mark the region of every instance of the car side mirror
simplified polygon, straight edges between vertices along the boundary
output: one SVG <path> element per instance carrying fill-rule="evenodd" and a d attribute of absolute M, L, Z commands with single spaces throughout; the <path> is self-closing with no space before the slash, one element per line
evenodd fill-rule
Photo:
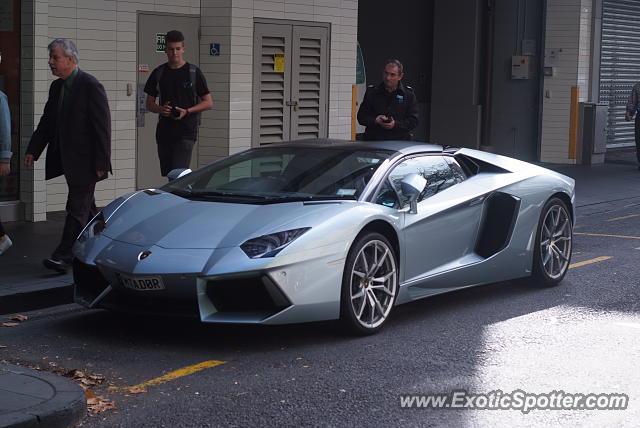
<path fill-rule="evenodd" d="M 419 174 L 413 173 L 409 174 L 402 179 L 400 183 L 402 194 L 409 199 L 410 207 L 410 214 L 417 214 L 417 200 L 419 196 L 425 188 L 427 184 L 427 180 Z"/>
<path fill-rule="evenodd" d="M 192 170 L 191 169 L 177 168 L 179 169 L 174 169 L 170 171 L 167 175 L 167 177 L 169 181 L 173 181 L 186 175 L 192 172 Z"/>

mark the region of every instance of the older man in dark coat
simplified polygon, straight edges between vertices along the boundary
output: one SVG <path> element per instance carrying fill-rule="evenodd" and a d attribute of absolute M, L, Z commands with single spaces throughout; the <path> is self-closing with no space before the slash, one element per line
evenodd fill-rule
<path fill-rule="evenodd" d="M 67 39 L 57 39 L 49 44 L 49 66 L 53 74 L 60 78 L 52 82 L 44 112 L 27 148 L 24 163 L 26 167 L 31 167 L 48 145 L 46 161 L 46 180 L 64 175 L 69 189 L 66 207 L 67 214 L 61 240 L 51 257 L 42 261 L 47 268 L 60 272 L 66 272 L 72 260 L 72 246 L 76 238 L 86 224 L 97 212 L 94 195 L 96 182 L 106 178 L 111 169 L 110 157 L 111 135 L 111 123 L 108 102 L 104 88 L 95 77 L 78 69 L 78 52 L 74 43 Z"/>

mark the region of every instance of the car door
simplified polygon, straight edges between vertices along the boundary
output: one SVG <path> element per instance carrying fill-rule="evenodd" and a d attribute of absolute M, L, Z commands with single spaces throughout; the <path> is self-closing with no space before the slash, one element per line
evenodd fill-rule
<path fill-rule="evenodd" d="M 467 198 L 455 188 L 463 183 L 466 177 L 453 158 L 446 161 L 444 155 L 431 155 L 408 156 L 392 169 L 388 177 L 388 181 L 398 194 L 400 209 L 403 220 L 402 240 L 404 249 L 402 259 L 404 275 L 401 281 L 407 283 L 418 283 L 425 279 L 457 268 L 475 260 L 474 249 L 482 213 L 482 197 Z M 413 173 L 421 174 L 427 181 L 425 188 L 418 198 L 417 213 L 410 213 L 408 206 L 408 199 L 402 195 L 400 183 L 405 176 Z M 433 288 L 442 288 L 441 281 L 437 281 Z"/>

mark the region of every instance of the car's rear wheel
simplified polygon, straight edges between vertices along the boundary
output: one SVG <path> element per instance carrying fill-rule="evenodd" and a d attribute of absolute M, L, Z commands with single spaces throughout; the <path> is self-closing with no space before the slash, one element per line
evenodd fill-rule
<path fill-rule="evenodd" d="M 376 232 L 369 232 L 360 236 L 353 244 L 346 260 L 342 283 L 341 302 L 341 323 L 352 333 L 363 335 L 375 333 L 380 329 L 388 318 L 395 303 L 398 292 L 398 280 L 397 257 L 392 245 L 386 237 Z"/>
<path fill-rule="evenodd" d="M 545 286 L 553 286 L 558 284 L 564 277 L 569 267 L 572 250 L 572 220 L 567 205 L 561 199 L 554 197 L 547 201 L 543 208 L 537 230 L 533 264 L 533 273 L 532 278 L 536 285 Z"/>

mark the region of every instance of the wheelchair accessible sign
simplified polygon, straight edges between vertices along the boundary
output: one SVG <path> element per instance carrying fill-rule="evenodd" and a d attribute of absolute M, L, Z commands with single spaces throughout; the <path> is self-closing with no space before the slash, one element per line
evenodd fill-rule
<path fill-rule="evenodd" d="M 220 43 L 210 43 L 210 56 L 220 56 Z"/>

